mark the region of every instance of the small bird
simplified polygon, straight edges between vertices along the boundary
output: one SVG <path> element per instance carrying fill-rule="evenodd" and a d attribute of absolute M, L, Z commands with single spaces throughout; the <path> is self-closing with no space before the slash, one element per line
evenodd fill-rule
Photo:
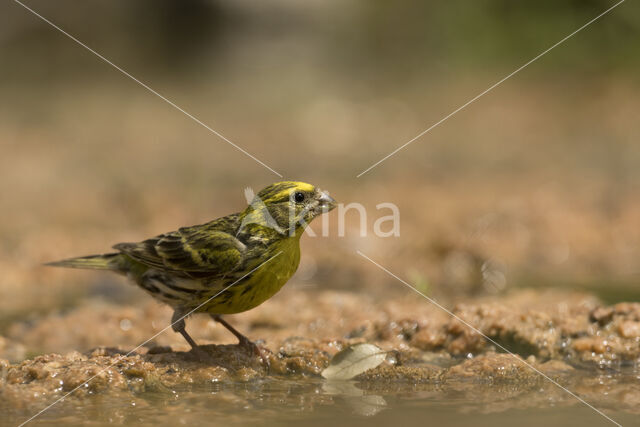
<path fill-rule="evenodd" d="M 317 216 L 333 209 L 337 203 L 329 194 L 308 183 L 291 181 L 273 183 L 255 195 L 250 189 L 244 191 L 250 205 L 244 211 L 228 215 L 201 225 L 185 227 L 136 243 L 120 243 L 112 246 L 117 252 L 73 258 L 45 264 L 53 266 L 88 269 L 109 270 L 126 275 L 153 297 L 173 308 L 172 329 L 181 334 L 195 351 L 200 351 L 196 343 L 186 331 L 184 318 L 193 313 L 206 313 L 236 336 L 240 345 L 250 348 L 266 362 L 259 347 L 225 321 L 220 315 L 244 312 L 258 306 L 276 294 L 296 271 L 300 260 L 299 240 L 306 226 Z"/>

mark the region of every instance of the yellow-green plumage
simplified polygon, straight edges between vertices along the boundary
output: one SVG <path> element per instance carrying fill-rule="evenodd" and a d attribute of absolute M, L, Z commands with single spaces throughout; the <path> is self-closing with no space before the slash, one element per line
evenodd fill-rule
<path fill-rule="evenodd" d="M 121 243 L 114 246 L 117 252 L 102 255 L 74 258 L 53 263 L 49 265 L 77 268 L 106 269 L 125 274 L 154 297 L 175 308 L 174 319 L 192 311 L 217 315 L 243 312 L 257 306 L 278 292 L 295 272 L 300 260 L 299 241 L 306 225 L 317 216 L 333 208 L 336 202 L 327 194 L 304 182 L 284 181 L 270 185 L 261 191 L 244 211 L 226 216 L 201 225 L 186 227 L 136 243 Z M 191 343 L 182 324 L 174 327 Z"/>

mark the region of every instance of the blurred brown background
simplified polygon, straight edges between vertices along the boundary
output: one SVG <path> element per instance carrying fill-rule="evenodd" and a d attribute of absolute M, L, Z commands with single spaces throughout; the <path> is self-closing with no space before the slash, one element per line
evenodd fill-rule
<path fill-rule="evenodd" d="M 355 254 L 357 248 L 431 295 L 451 301 L 522 287 L 564 287 L 591 290 L 610 302 L 640 297 L 640 114 L 640 7 L 628 1 L 361 178 L 357 174 L 612 5 L 608 0 L 515 2 L 505 0 L 432 2 L 322 1 L 58 1 L 29 0 L 28 5 L 290 179 L 306 180 L 329 190 L 341 202 L 361 202 L 369 209 L 368 230 L 371 235 L 378 202 L 395 202 L 402 212 L 400 238 L 359 237 L 357 215 L 350 215 L 347 237 L 337 238 L 337 213 L 331 213 L 331 237 L 304 238 L 301 270 L 287 288 L 354 290 L 381 298 L 408 290 Z M 279 178 L 15 3 L 0 4 L 0 195 L 0 333 L 16 322 L 86 304 L 86 298 L 133 304 L 147 297 L 120 278 L 102 273 L 57 270 L 39 266 L 44 261 L 107 251 L 112 243 L 135 240 L 244 209 L 243 187 L 261 188 Z"/>

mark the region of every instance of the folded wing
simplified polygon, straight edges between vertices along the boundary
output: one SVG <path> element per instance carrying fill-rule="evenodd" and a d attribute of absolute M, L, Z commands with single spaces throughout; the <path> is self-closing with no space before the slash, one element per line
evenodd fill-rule
<path fill-rule="evenodd" d="M 112 246 L 117 250 L 121 251 L 135 260 L 150 267 L 190 277 L 221 276 L 233 271 L 242 265 L 246 248 L 244 244 L 231 234 L 205 226 L 183 227 L 175 232 L 166 233 L 138 243 L 122 243 Z"/>

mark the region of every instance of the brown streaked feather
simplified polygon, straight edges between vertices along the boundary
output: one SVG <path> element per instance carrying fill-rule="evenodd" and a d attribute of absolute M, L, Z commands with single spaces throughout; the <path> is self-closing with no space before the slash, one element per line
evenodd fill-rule
<path fill-rule="evenodd" d="M 200 277 L 224 275 L 236 269 L 242 264 L 246 247 L 232 234 L 235 230 L 237 221 L 237 213 L 199 226 L 184 227 L 176 231 L 166 233 L 138 243 L 121 243 L 112 246 L 135 260 L 150 267 L 183 275 Z"/>

